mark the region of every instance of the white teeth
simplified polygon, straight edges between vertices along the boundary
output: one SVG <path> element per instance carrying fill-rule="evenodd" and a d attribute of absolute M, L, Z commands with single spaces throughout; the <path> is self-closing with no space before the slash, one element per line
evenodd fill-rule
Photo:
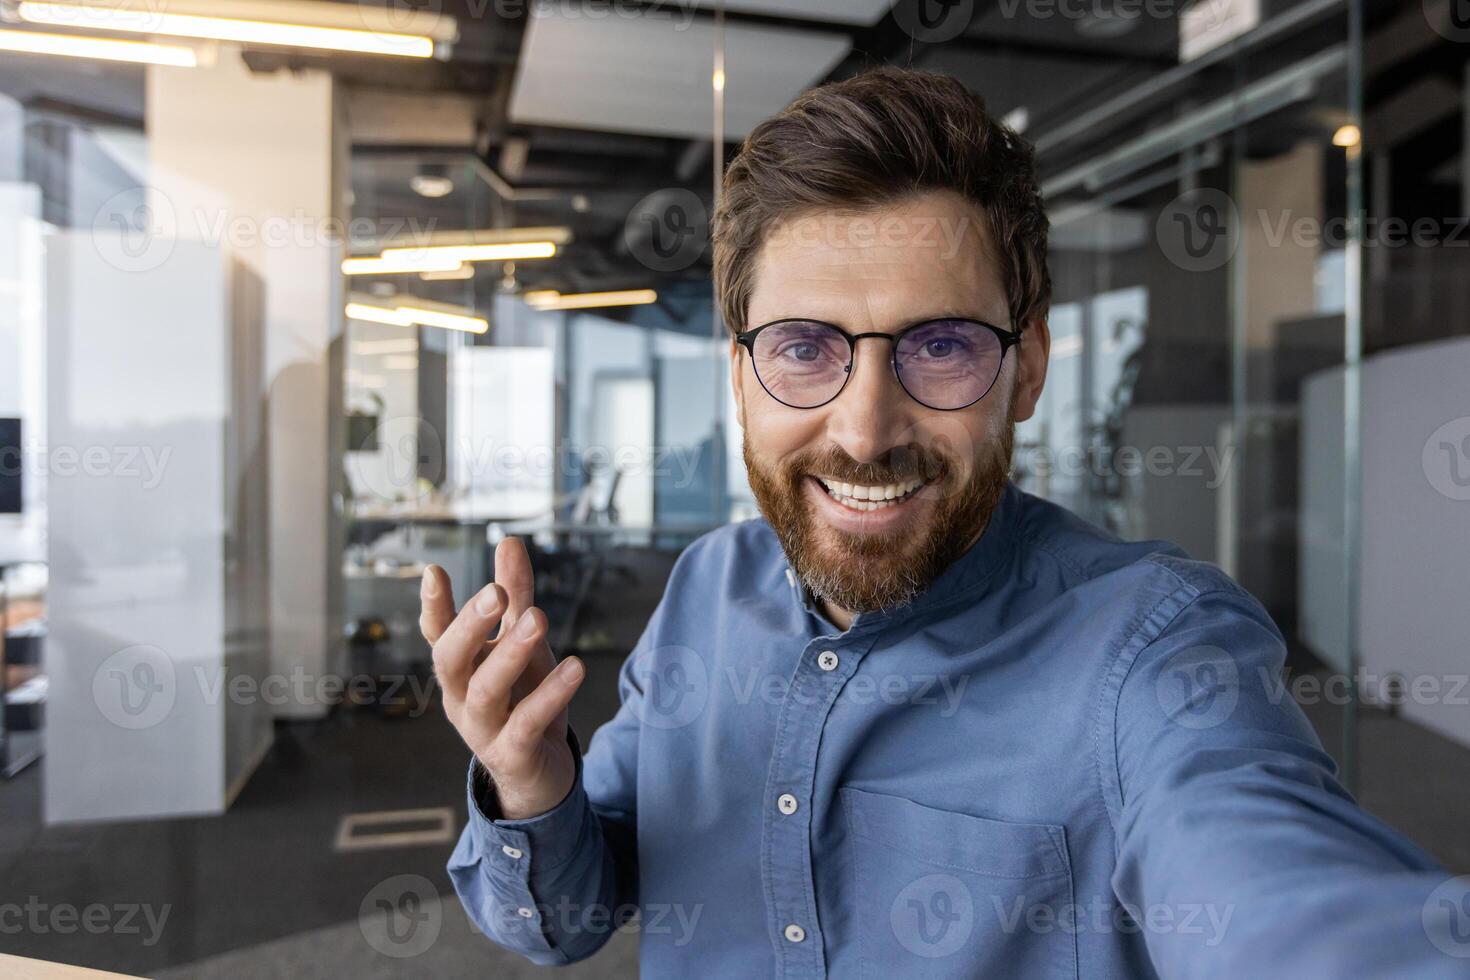
<path fill-rule="evenodd" d="M 824 485 L 832 496 L 845 506 L 858 511 L 869 511 L 895 505 L 897 501 L 923 486 L 923 480 L 910 480 L 902 483 L 873 486 L 859 485 L 834 481 L 818 477 L 819 481 Z"/>

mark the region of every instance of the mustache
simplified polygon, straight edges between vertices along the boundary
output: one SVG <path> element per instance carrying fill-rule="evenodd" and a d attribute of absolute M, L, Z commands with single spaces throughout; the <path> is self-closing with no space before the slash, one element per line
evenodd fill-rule
<path fill-rule="evenodd" d="M 911 479 L 934 482 L 946 479 L 955 467 L 945 455 L 916 443 L 893 447 L 867 462 L 860 462 L 837 446 L 788 457 L 785 469 L 794 482 L 809 474 L 824 476 L 838 481 L 867 485 L 879 485 L 902 482 Z"/>

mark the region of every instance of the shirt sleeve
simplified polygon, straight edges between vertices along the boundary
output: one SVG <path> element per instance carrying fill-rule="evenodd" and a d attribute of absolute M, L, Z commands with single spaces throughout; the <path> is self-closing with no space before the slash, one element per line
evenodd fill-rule
<path fill-rule="evenodd" d="M 587 958 L 603 946 L 614 930 L 627 923 L 637 911 L 636 801 L 640 716 L 643 694 L 634 666 L 657 634 L 663 610 L 662 602 L 637 646 L 620 669 L 620 709 L 614 718 L 596 731 L 585 759 L 573 731 L 567 731 L 577 766 L 573 787 L 564 801 L 547 813 L 526 820 L 504 820 L 490 778 L 475 760 L 471 762 L 468 791 L 469 820 L 447 865 L 452 883 L 471 921 L 496 943 L 541 965 L 561 965 Z"/>
<path fill-rule="evenodd" d="M 1240 590 L 1190 591 L 1160 604 L 1121 655 L 1109 683 L 1117 701 L 1108 721 L 1114 758 L 1104 768 L 1105 794 L 1115 821 L 1118 853 L 1112 888 L 1143 934 L 1151 959 L 1162 978 L 1321 977 L 1465 977 L 1469 961 L 1453 957 L 1436 938 L 1432 897 L 1450 877 L 1424 852 L 1359 807 L 1338 782 L 1334 765 L 1283 682 L 1284 641 L 1260 605 Z"/>

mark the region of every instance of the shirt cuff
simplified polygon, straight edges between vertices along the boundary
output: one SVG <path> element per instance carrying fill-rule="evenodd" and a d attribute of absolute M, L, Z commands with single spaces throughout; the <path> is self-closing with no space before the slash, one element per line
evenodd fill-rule
<path fill-rule="evenodd" d="M 478 760 L 472 757 L 468 777 L 468 806 L 471 830 L 482 858 L 499 869 L 519 877 L 534 855 L 536 872 L 541 873 L 558 868 L 577 853 L 589 808 L 582 782 L 583 761 L 579 741 L 569 726 L 566 739 L 573 752 L 575 767 L 573 786 L 561 803 L 544 814 L 520 820 L 504 819 L 492 781 Z"/>

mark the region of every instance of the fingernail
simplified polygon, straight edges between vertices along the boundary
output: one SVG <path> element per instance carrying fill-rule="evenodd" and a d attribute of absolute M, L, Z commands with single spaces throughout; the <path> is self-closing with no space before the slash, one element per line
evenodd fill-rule
<path fill-rule="evenodd" d="M 572 659 L 563 662 L 558 671 L 562 683 L 569 686 L 578 682 L 584 674 L 583 663 L 578 659 Z"/>
<path fill-rule="evenodd" d="M 514 634 L 517 638 L 524 639 L 528 638 L 535 632 L 537 625 L 535 618 L 528 609 L 526 612 L 521 615 L 515 627 Z"/>
<path fill-rule="evenodd" d="M 421 588 L 421 593 L 424 597 L 433 598 L 438 595 L 438 589 L 436 580 L 433 574 L 432 568 L 426 568 L 423 576 Z"/>
<path fill-rule="evenodd" d="M 476 599 L 476 608 L 483 616 L 490 616 L 498 611 L 500 604 L 498 592 L 493 583 L 483 589 Z"/>

